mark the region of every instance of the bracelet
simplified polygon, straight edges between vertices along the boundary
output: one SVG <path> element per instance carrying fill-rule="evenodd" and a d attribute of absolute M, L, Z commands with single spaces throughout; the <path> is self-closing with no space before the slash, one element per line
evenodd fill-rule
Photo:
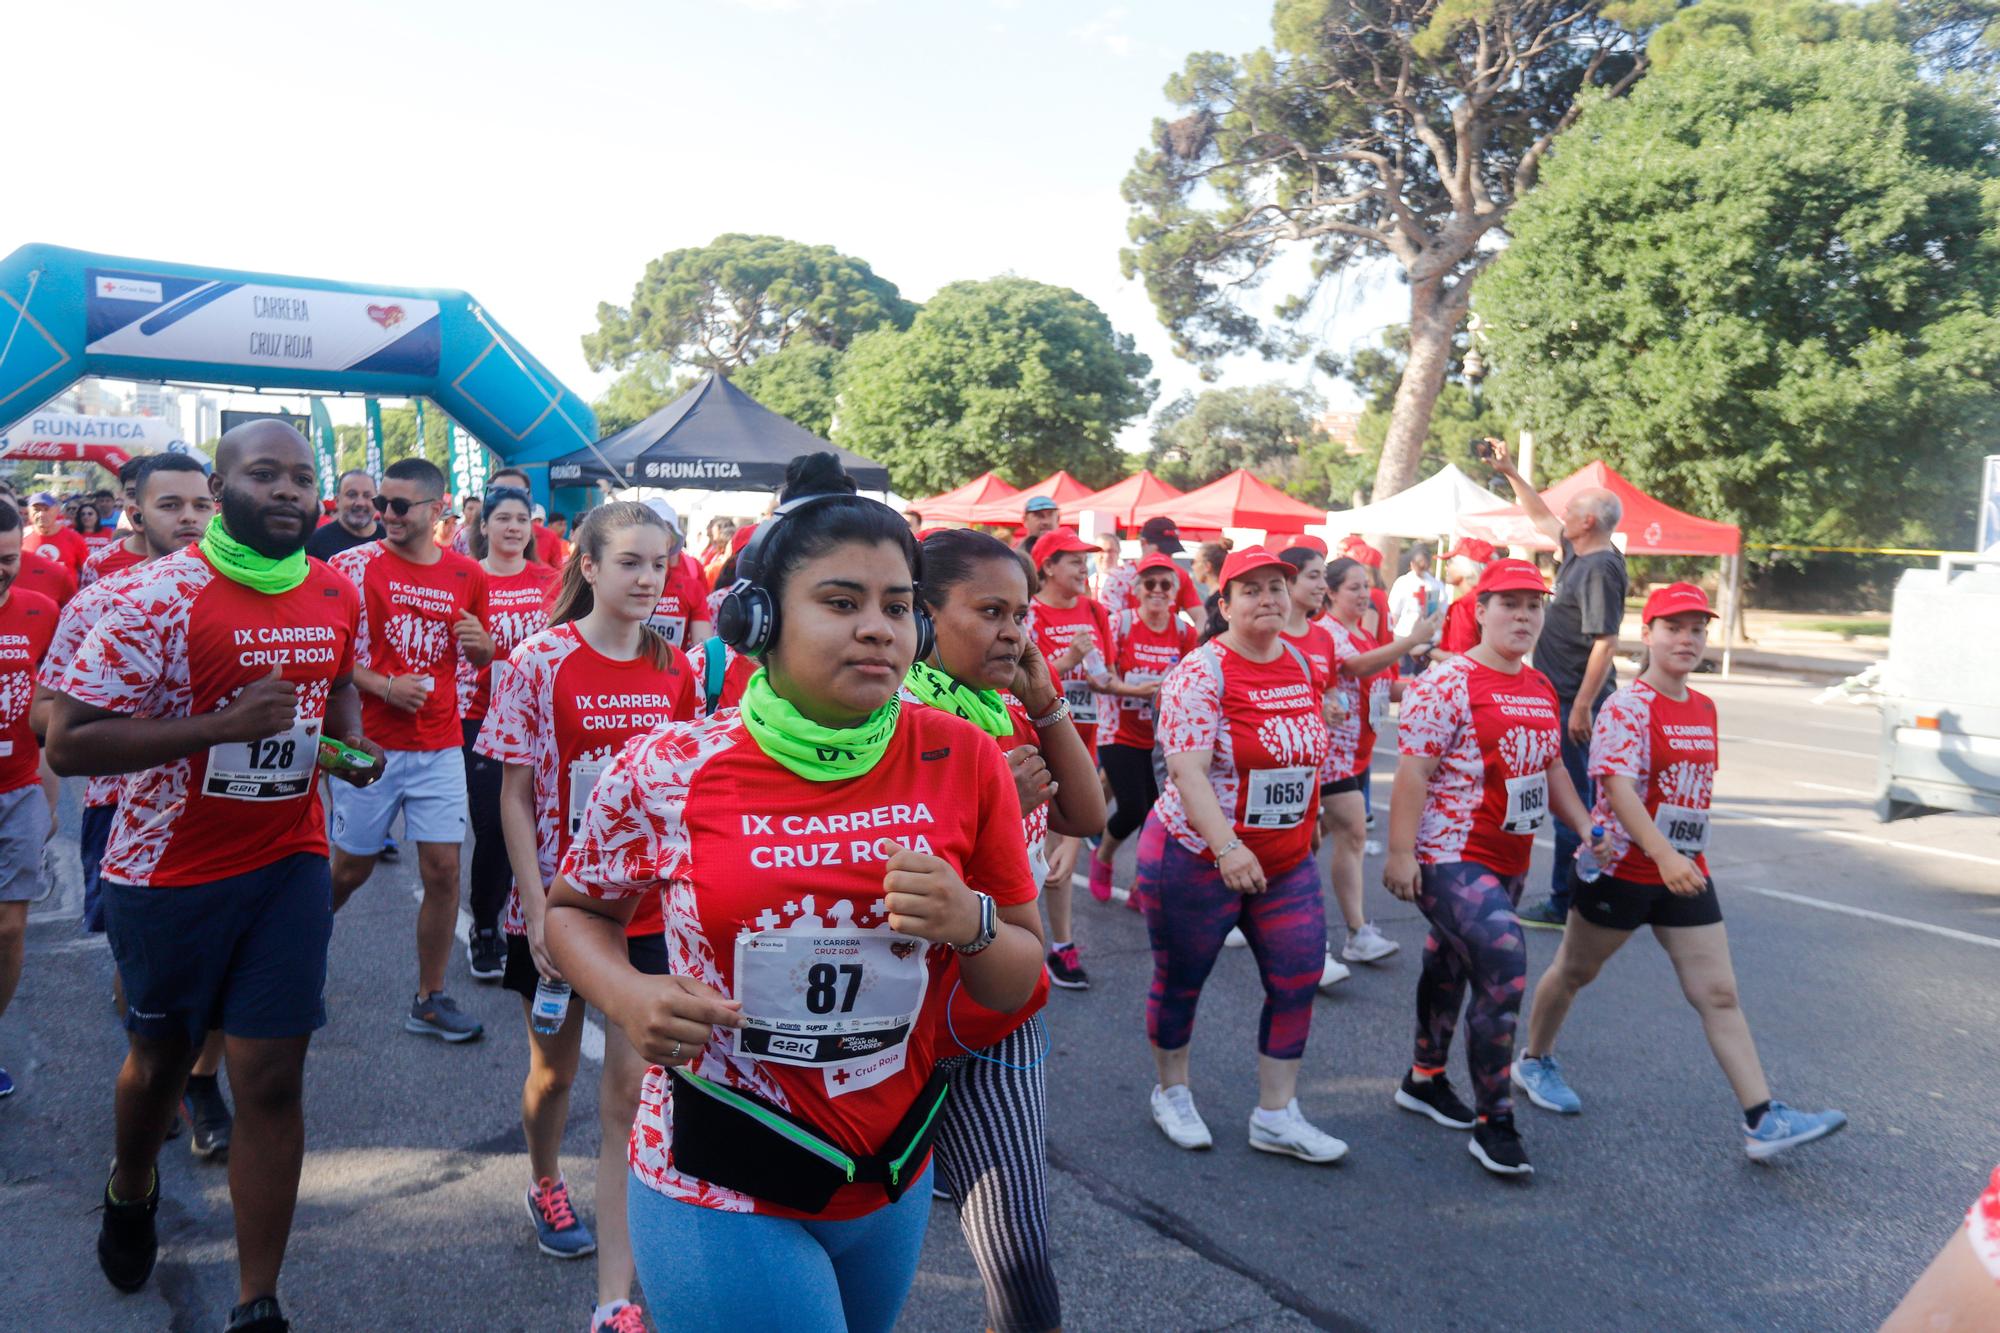
<path fill-rule="evenodd" d="M 1066 697 L 1059 697 L 1055 709 L 1043 717 L 1031 717 L 1029 720 L 1032 726 L 1038 730 L 1047 728 L 1063 721 L 1069 720 L 1071 716 Z"/>
<path fill-rule="evenodd" d="M 1222 858 L 1235 850 L 1242 848 L 1244 844 L 1241 837 L 1235 837 L 1227 844 L 1216 850 L 1215 857 L 1218 863 Z"/>

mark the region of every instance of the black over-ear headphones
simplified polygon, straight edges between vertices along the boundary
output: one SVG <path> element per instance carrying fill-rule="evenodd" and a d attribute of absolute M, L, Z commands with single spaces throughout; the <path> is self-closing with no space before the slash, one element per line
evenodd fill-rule
<path fill-rule="evenodd" d="M 727 645 L 746 655 L 761 657 L 776 642 L 779 626 L 779 607 L 765 584 L 764 557 L 776 529 L 790 516 L 811 505 L 830 500 L 854 499 L 873 504 L 881 503 L 849 492 L 833 492 L 800 497 L 777 506 L 771 517 L 760 523 L 737 556 L 737 577 L 724 596 L 715 614 L 715 632 Z M 912 612 L 917 628 L 916 662 L 929 659 L 935 647 L 935 626 L 920 597 L 913 594 Z M 921 588 L 921 547 L 919 543 L 914 582 Z M 885 512 L 895 512 L 882 504 Z"/>

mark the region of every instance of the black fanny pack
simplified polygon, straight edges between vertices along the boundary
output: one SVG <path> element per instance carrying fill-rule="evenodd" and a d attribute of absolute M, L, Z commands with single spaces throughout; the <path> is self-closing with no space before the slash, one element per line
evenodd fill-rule
<path fill-rule="evenodd" d="M 900 1199 L 924 1163 L 950 1090 L 950 1072 L 940 1064 L 879 1152 L 857 1158 L 831 1142 L 813 1124 L 748 1090 L 726 1087 L 677 1067 L 671 1141 L 673 1166 L 684 1174 L 800 1212 L 818 1214 L 842 1186 L 857 1183 L 881 1183 L 892 1203 Z"/>

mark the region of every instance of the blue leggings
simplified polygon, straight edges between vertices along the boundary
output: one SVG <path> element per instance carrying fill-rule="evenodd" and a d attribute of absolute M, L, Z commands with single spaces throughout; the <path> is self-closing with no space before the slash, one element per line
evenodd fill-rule
<path fill-rule="evenodd" d="M 929 1165 L 898 1202 L 861 1217 L 842 1221 L 818 1221 L 721 1211 L 672 1199 L 635 1177 L 628 1181 L 627 1211 L 634 1260 L 658 1326 L 680 1333 L 888 1333 L 893 1329 L 915 1275 L 929 1217 L 933 1168 Z"/>

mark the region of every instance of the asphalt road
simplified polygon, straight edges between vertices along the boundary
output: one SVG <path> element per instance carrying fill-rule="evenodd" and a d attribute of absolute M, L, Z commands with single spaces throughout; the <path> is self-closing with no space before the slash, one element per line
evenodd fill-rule
<path fill-rule="evenodd" d="M 1151 966 L 1139 917 L 1083 901 L 1078 930 L 1095 988 L 1050 1002 L 1050 1192 L 1067 1325 L 1073 1329 L 1865 1329 L 1879 1321 L 1949 1233 L 2000 1155 L 1992 1098 L 2000 1039 L 2000 823 L 1951 816 L 1884 828 L 1870 814 L 1876 725 L 1872 710 L 1811 705 L 1814 688 L 1782 682 L 1713 683 L 1726 733 L 1713 866 L 1725 903 L 1744 1001 L 1778 1096 L 1802 1106 L 1845 1108 L 1851 1129 L 1768 1167 L 1744 1159 L 1734 1104 L 1659 949 L 1639 936 L 1574 1009 L 1560 1051 L 1587 1110 L 1575 1120 L 1519 1111 L 1538 1174 L 1526 1185 L 1487 1177 L 1454 1134 L 1394 1108 L 1389 1097 L 1408 1059 L 1421 918 L 1374 886 L 1369 908 L 1403 952 L 1319 1000 L 1300 1093 L 1307 1114 L 1353 1145 L 1343 1164 L 1318 1168 L 1250 1152 L 1242 1127 L 1254 1103 L 1255 975 L 1248 953 L 1228 951 L 1207 991 L 1197 1031 L 1196 1094 L 1219 1143 L 1207 1155 L 1178 1152 L 1150 1125 L 1143 1000 Z M 399 1030 L 413 976 L 413 867 L 384 867 L 341 916 L 333 947 L 329 1026 L 315 1041 L 308 1075 L 309 1157 L 282 1295 L 299 1330 L 582 1329 L 593 1293 L 591 1267 L 541 1258 L 525 1218 L 517 1091 L 526 1060 L 518 1000 L 453 974 L 453 989 L 489 1026 L 484 1042 L 450 1049 Z M 109 953 L 75 934 L 73 841 L 58 845 L 66 879 L 32 922 L 26 978 L 0 1029 L 0 1060 L 22 1087 L 0 1110 L 0 1204 L 13 1221 L 0 1266 L 0 1327 L 214 1330 L 235 1296 L 225 1175 L 171 1142 L 163 1159 L 163 1261 L 147 1292 L 120 1298 L 94 1268 L 94 1207 L 110 1151 L 110 1086 L 123 1044 L 111 1010 Z M 980 1328 L 980 1289 L 954 1222 L 940 1206 L 903 1326 L 916 1331 Z M 594 1066 L 585 1064 L 572 1113 L 567 1169 L 588 1219 L 596 1137 Z M 1555 935 L 1528 936 L 1537 972 L 1555 950 Z"/>

